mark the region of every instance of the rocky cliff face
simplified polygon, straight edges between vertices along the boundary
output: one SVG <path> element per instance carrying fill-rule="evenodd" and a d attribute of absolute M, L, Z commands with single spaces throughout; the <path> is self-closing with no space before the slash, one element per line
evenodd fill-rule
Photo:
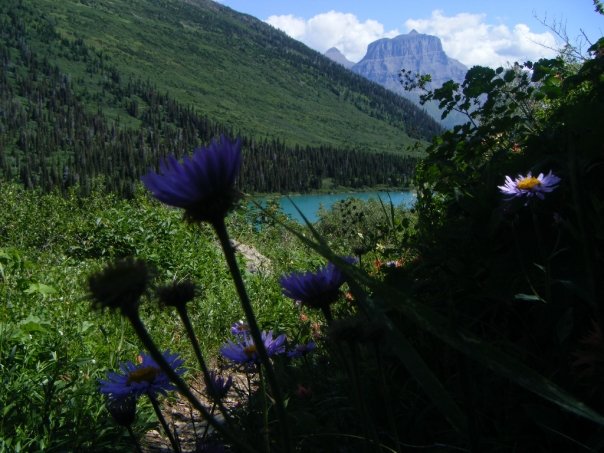
<path fill-rule="evenodd" d="M 355 64 L 349 60 L 336 48 L 332 47 L 326 51 L 324 55 L 333 61 L 340 64 L 348 69 L 349 69 Z"/>
<path fill-rule="evenodd" d="M 462 63 L 447 56 L 443 50 L 440 39 L 434 36 L 421 34 L 414 30 L 405 35 L 400 35 L 391 39 L 387 38 L 381 39 L 369 44 L 367 52 L 364 58 L 352 66 L 351 70 L 400 94 L 416 102 L 418 101 L 419 93 L 405 92 L 399 80 L 399 74 L 402 69 L 410 70 L 414 73 L 428 74 L 432 75 L 432 84 L 428 88 L 434 89 L 440 87 L 444 82 L 451 80 L 462 82 L 468 69 Z M 440 113 L 435 105 L 425 105 L 426 111 L 440 121 Z M 450 118 L 445 123 L 446 127 L 460 122 L 462 118 Z"/>
<path fill-rule="evenodd" d="M 463 81 L 467 68 L 460 62 L 447 56 L 443 50 L 440 39 L 434 36 L 421 34 L 413 30 L 409 34 L 401 35 L 391 39 L 387 38 L 378 40 L 370 44 L 364 58 L 352 67 L 353 71 L 367 78 L 390 88 L 399 88 L 399 73 L 402 68 L 413 72 L 428 73 L 432 75 L 433 87 L 439 87 L 447 80 Z"/>

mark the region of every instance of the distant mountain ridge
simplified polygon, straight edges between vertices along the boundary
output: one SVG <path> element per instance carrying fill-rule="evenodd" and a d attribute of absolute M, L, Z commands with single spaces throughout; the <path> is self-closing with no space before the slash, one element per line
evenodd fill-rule
<path fill-rule="evenodd" d="M 432 81 L 427 88 L 432 89 L 440 87 L 445 81 L 452 80 L 459 83 L 463 81 L 468 68 L 459 61 L 447 56 L 438 37 L 419 33 L 414 29 L 410 33 L 397 36 L 393 38 L 383 38 L 369 44 L 366 54 L 358 63 L 351 65 L 350 70 L 387 88 L 419 104 L 419 92 L 406 92 L 400 82 L 399 74 L 402 69 L 409 70 L 414 73 L 431 74 Z M 430 115 L 440 121 L 441 114 L 435 104 L 428 104 L 424 106 Z M 451 114 L 443 124 L 448 127 L 463 120 L 458 116 Z M 330 58 L 337 54 L 330 48 L 330 55 L 325 54 Z"/>
<path fill-rule="evenodd" d="M 335 62 L 340 64 L 348 69 L 352 68 L 355 64 L 355 63 L 349 60 L 336 48 L 332 47 L 326 51 L 324 55 L 328 58 Z"/>
<path fill-rule="evenodd" d="M 458 61 L 447 56 L 442 47 L 442 43 L 438 37 L 419 33 L 413 29 L 410 33 L 392 38 L 385 38 L 372 42 L 368 47 L 366 55 L 352 67 L 352 71 L 395 91 L 401 92 L 399 78 L 400 69 L 410 70 L 414 72 L 425 73 L 432 75 L 432 87 L 439 87 L 448 80 L 453 80 L 457 82 L 463 81 L 468 68 Z"/>

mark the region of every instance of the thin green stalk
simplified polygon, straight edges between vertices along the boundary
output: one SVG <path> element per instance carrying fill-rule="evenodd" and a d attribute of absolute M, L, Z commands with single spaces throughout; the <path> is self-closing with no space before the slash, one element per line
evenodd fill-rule
<path fill-rule="evenodd" d="M 265 446 L 265 451 L 268 453 L 270 452 L 270 441 L 268 417 L 268 401 L 266 389 L 266 384 L 263 373 L 261 367 L 259 367 L 260 390 L 262 394 L 263 402 L 263 438 Z"/>
<path fill-rule="evenodd" d="M 545 271 L 546 301 L 550 303 L 552 298 L 551 291 L 551 267 L 549 258 L 545 251 L 545 246 L 542 239 L 540 231 L 536 214 L 532 206 L 531 207 L 531 213 L 533 225 L 541 258 L 543 261 Z"/>
<path fill-rule="evenodd" d="M 140 444 L 134 433 L 131 426 L 129 425 L 128 424 L 127 429 L 128 430 L 130 437 L 131 437 L 135 447 L 137 453 L 142 453 L 142 450 Z"/>
<path fill-rule="evenodd" d="M 252 452 L 254 451 L 244 440 L 241 433 L 236 433 L 219 423 L 198 400 L 188 386 L 167 362 L 153 341 L 136 312 L 127 312 L 126 315 L 129 319 L 136 333 L 146 349 L 148 350 L 151 356 L 181 393 L 192 405 L 195 409 L 199 411 L 208 422 L 226 439 L 231 441 L 244 451 Z"/>
<path fill-rule="evenodd" d="M 206 423 L 203 434 L 202 434 L 201 438 L 204 439 L 209 429 L 209 423 Z M 213 416 L 215 408 L 216 408 L 216 403 L 214 402 L 211 409 L 210 408 L 210 412 L 212 415 Z"/>
<path fill-rule="evenodd" d="M 251 303 L 249 298 L 237 263 L 235 254 L 230 242 L 229 236 L 223 219 L 218 220 L 212 224 L 220 241 L 227 264 L 239 296 L 253 341 L 259 356 L 261 363 L 264 367 L 267 380 L 272 390 L 283 443 L 284 451 L 290 451 L 291 447 L 289 429 L 282 393 L 260 332 Z"/>
<path fill-rule="evenodd" d="M 516 249 L 519 265 L 521 269 L 530 288 L 535 296 L 541 301 L 543 300 L 534 286 L 530 278 L 524 262 L 521 249 L 516 231 L 516 228 L 512 224 L 512 232 L 514 240 L 514 244 Z"/>
<path fill-rule="evenodd" d="M 187 310 L 184 305 L 179 305 L 177 309 L 192 345 L 201 369 L 202 371 L 207 389 L 211 384 L 211 378 L 210 373 L 203 356 L 200 346 L 189 318 Z M 220 399 L 213 404 L 217 404 L 226 421 L 230 424 L 232 421 L 225 406 Z M 213 398 L 210 389 L 207 394 Z"/>
<path fill-rule="evenodd" d="M 152 393 L 148 393 L 148 396 L 151 402 L 157 417 L 172 446 L 174 452 L 180 453 L 181 451 L 180 446 L 173 434 L 162 413 L 157 400 Z"/>

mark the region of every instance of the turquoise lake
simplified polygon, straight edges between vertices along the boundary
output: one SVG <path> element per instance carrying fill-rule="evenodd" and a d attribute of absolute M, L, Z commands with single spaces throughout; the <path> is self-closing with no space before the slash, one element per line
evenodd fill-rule
<path fill-rule="evenodd" d="M 273 200 L 277 199 L 283 212 L 301 224 L 304 223 L 302 218 L 294 206 L 298 207 L 311 223 L 318 220 L 318 212 L 320 207 L 328 209 L 338 201 L 353 197 L 363 200 L 376 199 L 380 197 L 387 207 L 391 200 L 395 207 L 402 206 L 410 209 L 414 204 L 416 200 L 416 194 L 410 191 L 396 192 L 383 192 L 372 191 L 368 192 L 341 193 L 333 194 L 309 194 L 301 195 L 281 196 L 259 197 L 253 199 L 262 205 L 269 199 Z"/>

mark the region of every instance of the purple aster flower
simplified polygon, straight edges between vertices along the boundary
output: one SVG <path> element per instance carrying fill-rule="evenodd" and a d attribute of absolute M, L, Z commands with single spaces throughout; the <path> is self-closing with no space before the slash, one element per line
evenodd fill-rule
<path fill-rule="evenodd" d="M 507 196 L 506 200 L 511 200 L 515 198 L 527 197 L 528 198 L 535 196 L 542 200 L 545 198 L 545 193 L 551 192 L 556 189 L 561 179 L 554 175 L 551 170 L 546 176 L 542 172 L 535 178 L 530 171 L 526 176 L 520 175 L 513 181 L 510 176 L 506 176 L 504 186 L 497 186 L 503 194 Z"/>
<path fill-rule="evenodd" d="M 121 373 L 117 372 L 108 372 L 106 380 L 100 380 L 100 392 L 114 398 L 121 398 L 130 395 L 139 396 L 145 394 L 152 396 L 158 394 L 163 394 L 176 389 L 170 382 L 168 377 L 155 361 L 149 354 L 141 353 L 142 359 L 138 365 L 130 361 L 120 364 Z M 184 374 L 183 361 L 178 354 L 172 354 L 168 351 L 165 351 L 162 356 L 178 375 Z"/>
<path fill-rule="evenodd" d="M 240 320 L 232 324 L 231 329 L 231 333 L 236 336 L 246 335 L 249 331 L 249 327 L 247 323 L 242 320 Z"/>
<path fill-rule="evenodd" d="M 340 286 L 345 282 L 345 277 L 339 268 L 332 263 L 328 263 L 325 267 L 320 268 L 316 272 L 294 273 L 281 277 L 280 282 L 282 289 L 284 295 L 301 303 L 310 307 L 324 309 L 337 300 L 340 294 L 339 290 Z M 351 264 L 356 262 L 355 258 L 348 257 L 344 259 Z"/>
<path fill-rule="evenodd" d="M 295 346 L 293 350 L 292 350 L 287 353 L 288 357 L 293 358 L 299 358 L 304 356 L 316 349 L 316 344 L 313 340 L 305 344 L 299 344 Z"/>
<path fill-rule="evenodd" d="M 220 142 L 214 140 L 208 147 L 196 149 L 191 157 L 185 157 L 181 164 L 171 155 L 161 164 L 159 173 L 151 172 L 141 178 L 143 183 L 158 200 L 169 205 L 184 209 L 186 218 L 193 221 L 206 221 L 213 223 L 222 219 L 232 207 L 234 203 L 238 198 L 238 193 L 233 187 L 241 165 L 241 140 L 230 142 L 222 135 Z"/>
<path fill-rule="evenodd" d="M 243 337 L 243 341 L 236 343 L 230 340 L 221 348 L 220 353 L 226 358 L 234 362 L 244 364 L 258 364 L 260 361 L 256 346 L 250 336 L 246 334 Z M 285 344 L 286 338 L 285 333 L 274 338 L 272 331 L 261 333 L 262 341 L 269 357 L 285 352 Z"/>
<path fill-rule="evenodd" d="M 208 393 L 211 398 L 215 400 L 220 400 L 224 398 L 227 394 L 233 383 L 233 379 L 231 375 L 226 379 L 222 376 L 218 375 L 214 370 L 209 372 L 210 377 L 210 381 L 206 383 Z"/>

